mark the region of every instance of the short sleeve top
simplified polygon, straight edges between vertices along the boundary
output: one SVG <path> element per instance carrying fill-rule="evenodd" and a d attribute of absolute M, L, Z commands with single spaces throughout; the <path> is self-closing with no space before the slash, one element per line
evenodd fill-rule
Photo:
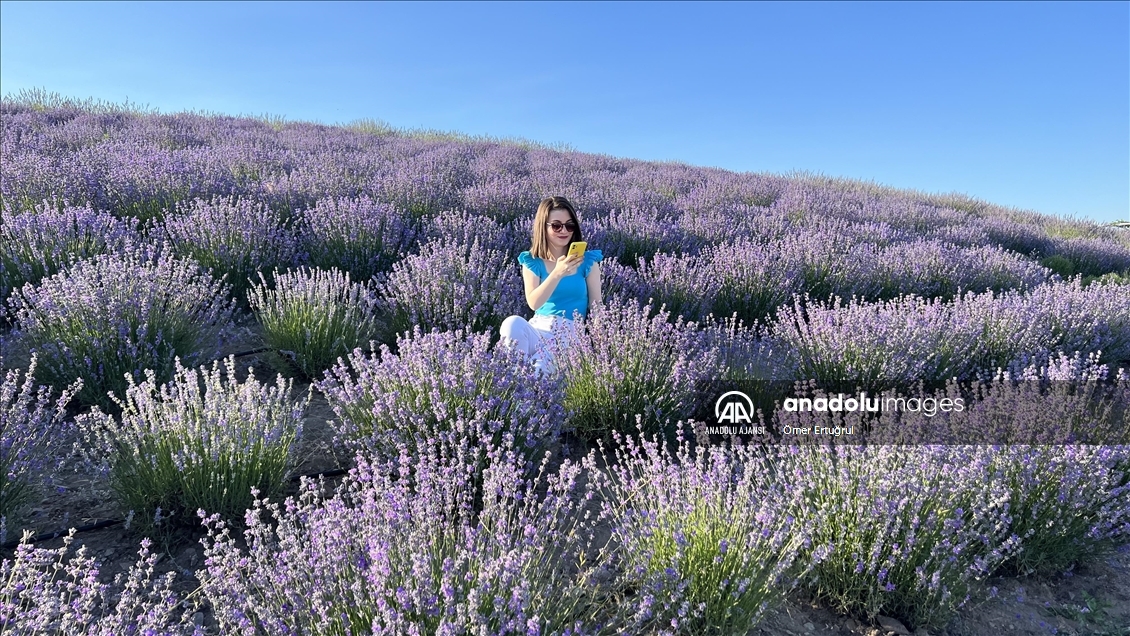
<path fill-rule="evenodd" d="M 575 311 L 587 317 L 588 305 L 588 291 L 586 279 L 594 264 L 603 260 L 601 250 L 586 250 L 583 261 L 574 274 L 562 278 L 553 292 L 544 304 L 535 311 L 535 315 L 559 316 L 572 319 Z M 549 276 L 544 260 L 535 257 L 527 250 L 518 255 L 519 264 L 530 270 L 543 281 Z"/>

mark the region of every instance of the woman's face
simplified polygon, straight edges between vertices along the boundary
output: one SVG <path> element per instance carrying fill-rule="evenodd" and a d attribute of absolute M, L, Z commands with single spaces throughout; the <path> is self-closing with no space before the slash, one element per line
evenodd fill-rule
<path fill-rule="evenodd" d="M 554 231 L 551 227 L 547 226 L 546 230 L 550 244 L 554 247 L 560 249 L 567 248 L 572 239 L 574 232 L 570 232 L 563 228 L 559 231 Z M 548 221 L 551 224 L 556 222 L 560 224 L 573 223 L 572 217 L 567 210 L 561 208 L 557 208 L 550 211 Z"/>

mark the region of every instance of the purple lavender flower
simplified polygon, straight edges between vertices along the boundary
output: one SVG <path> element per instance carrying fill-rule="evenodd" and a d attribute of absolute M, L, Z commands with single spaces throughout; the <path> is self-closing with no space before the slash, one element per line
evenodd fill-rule
<path fill-rule="evenodd" d="M 994 448 L 981 446 L 839 446 L 781 447 L 774 460 L 778 478 L 803 490 L 797 524 L 811 530 L 813 569 L 805 584 L 809 591 L 843 613 L 893 616 L 912 627 L 942 625 L 969 600 L 968 591 L 1000 564 L 1009 547 L 1007 526 L 1000 523 L 1003 482 L 991 480 Z M 817 559 L 816 548 L 827 546 Z"/>
<path fill-rule="evenodd" d="M 310 264 L 323 269 L 337 268 L 349 272 L 354 280 L 363 282 L 390 268 L 400 255 L 414 245 L 418 229 L 390 204 L 377 203 L 366 197 L 358 199 L 322 199 L 313 207 L 302 212 L 298 232 L 303 250 L 308 253 Z"/>
<path fill-rule="evenodd" d="M 606 437 L 613 431 L 629 433 L 634 430 L 637 415 L 642 416 L 646 433 L 667 431 L 675 421 L 688 417 L 695 407 L 697 384 L 721 371 L 718 351 L 709 347 L 694 323 L 685 323 L 680 317 L 672 322 L 664 309 L 654 313 L 651 306 L 613 302 L 591 314 L 582 324 L 575 339 L 561 342 L 553 355 L 565 389 L 565 406 L 569 413 L 569 425 L 577 434 L 588 437 Z"/>
<path fill-rule="evenodd" d="M 419 253 L 410 255 L 393 266 L 393 271 L 378 287 L 385 300 L 393 333 L 401 333 L 417 326 L 426 331 L 434 329 L 447 330 L 462 329 L 495 333 L 505 316 L 524 313 L 524 297 L 521 277 L 516 265 L 506 253 L 485 247 L 476 241 L 470 244 L 434 240 L 422 245 Z"/>
<path fill-rule="evenodd" d="M 774 461 L 751 447 L 695 447 L 680 439 L 674 451 L 660 440 L 645 438 L 639 440 L 614 434 L 618 446 L 598 464 L 595 453 L 585 463 L 602 495 L 600 519 L 611 527 L 614 554 L 622 560 L 617 585 L 641 590 L 627 600 L 614 618 L 620 631 L 640 633 L 675 620 L 686 633 L 746 633 L 759 621 L 770 605 L 783 600 L 813 564 L 802 555 L 809 530 L 791 515 L 802 505 L 797 489 L 774 477 Z"/>
<path fill-rule="evenodd" d="M 358 458 L 358 466 L 330 497 L 318 483 L 305 479 L 299 497 L 280 504 L 258 499 L 246 518 L 247 530 L 238 542 L 218 516 L 204 517 L 209 535 L 205 542 L 206 567 L 199 575 L 222 631 L 238 634 L 289 634 L 319 631 L 450 634 L 473 633 L 525 635 L 531 632 L 588 634 L 596 631 L 586 615 L 595 597 L 583 585 L 586 570 L 570 571 L 577 556 L 587 548 L 594 524 L 573 502 L 583 497 L 579 466 L 566 463 L 552 476 L 542 473 L 530 477 L 525 461 L 511 449 L 492 445 L 455 447 L 422 438 L 413 457 L 404 450 L 390 468 Z"/>

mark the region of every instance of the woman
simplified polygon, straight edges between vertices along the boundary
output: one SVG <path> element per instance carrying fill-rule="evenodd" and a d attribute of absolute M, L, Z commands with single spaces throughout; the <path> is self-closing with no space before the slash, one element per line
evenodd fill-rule
<path fill-rule="evenodd" d="M 582 257 L 569 257 L 567 253 L 571 243 L 583 240 L 580 225 L 573 205 L 565 197 L 547 197 L 540 202 L 534 219 L 531 249 L 519 255 L 527 304 L 535 313 L 529 321 L 519 316 L 510 316 L 503 321 L 500 330 L 503 342 L 535 357 L 535 367 L 544 372 L 552 371 L 551 346 L 557 338 L 572 336 L 575 316 L 584 317 L 601 303 L 601 281 L 599 264 L 603 254 L 598 250 L 587 250 Z"/>

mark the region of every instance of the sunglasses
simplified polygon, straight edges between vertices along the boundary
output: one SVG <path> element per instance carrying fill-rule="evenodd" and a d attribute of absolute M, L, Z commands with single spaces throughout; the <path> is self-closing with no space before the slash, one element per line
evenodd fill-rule
<path fill-rule="evenodd" d="M 577 225 L 572 221 L 564 223 L 553 221 L 546 224 L 553 232 L 559 232 L 564 230 L 570 233 L 574 232 L 577 228 Z"/>

